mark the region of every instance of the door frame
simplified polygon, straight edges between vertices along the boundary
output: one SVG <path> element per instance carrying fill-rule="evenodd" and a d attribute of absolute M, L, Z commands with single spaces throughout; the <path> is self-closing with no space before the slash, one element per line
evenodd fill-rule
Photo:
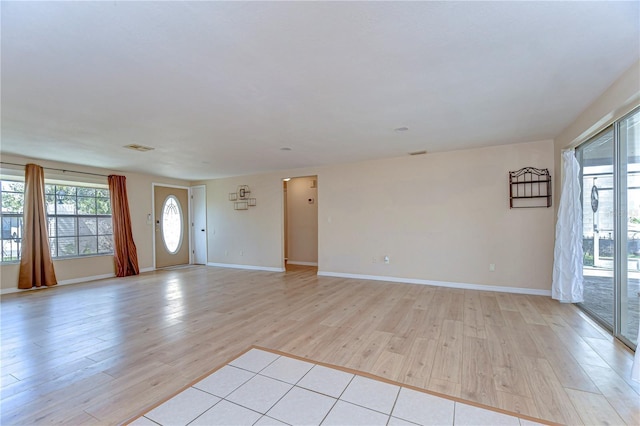
<path fill-rule="evenodd" d="M 208 237 L 207 208 L 206 197 L 207 193 L 205 183 L 200 185 L 196 185 L 189 187 L 189 202 L 190 216 L 191 226 L 189 227 L 190 231 L 190 241 L 192 241 L 191 249 L 190 254 L 190 264 L 195 264 L 195 257 L 194 253 L 196 248 L 195 245 L 196 244 L 195 237 L 195 226 L 194 228 L 195 220 L 194 222 L 195 209 L 193 205 L 194 201 L 192 189 L 195 188 L 204 188 L 204 202 L 205 224 L 206 235 L 205 236 L 205 248 L 204 246 L 205 266 L 208 262 Z"/>
<path fill-rule="evenodd" d="M 183 221 L 185 217 L 188 221 L 188 227 L 189 231 L 188 234 L 189 260 L 189 264 L 193 264 L 193 253 L 192 244 L 193 244 L 191 220 L 192 209 L 191 204 L 191 187 L 185 186 L 167 184 L 152 182 L 151 195 L 152 239 L 152 250 L 153 270 L 157 270 L 156 261 L 156 235 L 155 228 L 156 224 L 155 209 L 155 186 L 180 189 L 186 189 L 188 199 L 187 212 L 186 216 L 183 211 Z"/>
<path fill-rule="evenodd" d="M 285 198 L 288 192 L 288 187 L 285 193 L 284 185 L 280 187 L 281 201 L 281 208 L 282 208 L 280 221 L 281 231 L 280 233 L 282 245 L 281 260 L 282 270 L 286 272 L 287 263 L 285 260 L 285 237 L 286 232 L 285 228 L 287 225 L 284 218 L 288 219 L 286 212 L 287 206 L 287 202 Z M 317 204 L 320 197 L 319 184 L 319 174 L 314 174 L 308 175 L 292 175 L 280 178 L 280 184 L 282 185 L 285 179 L 292 180 L 290 179 L 303 178 L 308 178 L 313 177 L 316 181 L 316 187 L 317 193 L 315 203 Z M 319 257 L 320 235 L 320 212 L 318 207 L 317 217 L 318 217 L 317 241 L 318 251 L 318 259 L 317 266 L 319 271 Z"/>

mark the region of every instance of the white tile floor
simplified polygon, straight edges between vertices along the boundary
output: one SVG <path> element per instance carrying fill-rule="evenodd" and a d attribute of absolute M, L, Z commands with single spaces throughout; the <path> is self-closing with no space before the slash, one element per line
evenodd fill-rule
<path fill-rule="evenodd" d="M 233 361 L 134 421 L 132 425 L 357 425 L 508 425 L 521 426 L 538 424 L 523 419 L 364 377 L 257 349 L 252 349 Z"/>

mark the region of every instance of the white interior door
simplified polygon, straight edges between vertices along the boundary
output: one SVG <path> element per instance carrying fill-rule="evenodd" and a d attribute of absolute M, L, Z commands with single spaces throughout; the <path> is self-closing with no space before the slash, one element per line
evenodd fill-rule
<path fill-rule="evenodd" d="M 192 210 L 193 214 L 192 221 L 192 232 L 194 245 L 193 248 L 193 263 L 198 264 L 207 264 L 207 238 L 206 215 L 206 186 L 197 186 L 192 188 Z"/>

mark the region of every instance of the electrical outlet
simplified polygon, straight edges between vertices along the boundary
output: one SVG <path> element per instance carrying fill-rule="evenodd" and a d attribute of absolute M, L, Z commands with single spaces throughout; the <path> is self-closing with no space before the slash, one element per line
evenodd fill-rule
<path fill-rule="evenodd" d="M 240 256 L 243 256 L 244 253 L 243 250 L 240 250 Z"/>
<path fill-rule="evenodd" d="M 495 264 L 491 263 L 489 266 L 489 270 L 490 272 L 494 272 L 495 270 Z"/>
<path fill-rule="evenodd" d="M 372 257 L 372 263 L 375 263 L 373 264 L 377 263 L 377 259 L 374 255 L 374 257 Z"/>

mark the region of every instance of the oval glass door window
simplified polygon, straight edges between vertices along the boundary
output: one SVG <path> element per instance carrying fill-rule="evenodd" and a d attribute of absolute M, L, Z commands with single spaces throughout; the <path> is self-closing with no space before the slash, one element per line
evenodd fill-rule
<path fill-rule="evenodd" d="M 163 242 L 168 252 L 174 254 L 179 250 L 182 242 L 182 236 L 183 220 L 181 207 L 179 202 L 174 195 L 169 195 L 165 200 L 163 205 L 161 226 Z"/>

